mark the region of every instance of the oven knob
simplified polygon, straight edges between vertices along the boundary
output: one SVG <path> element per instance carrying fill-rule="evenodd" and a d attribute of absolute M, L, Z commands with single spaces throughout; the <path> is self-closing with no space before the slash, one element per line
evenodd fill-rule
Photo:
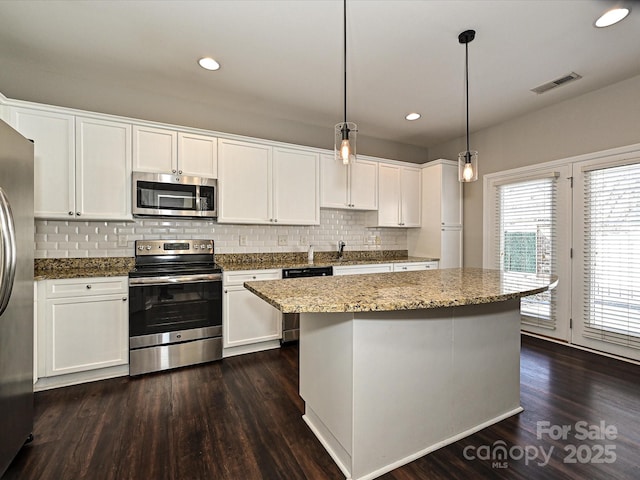
<path fill-rule="evenodd" d="M 146 248 L 146 250 L 149 250 L 147 251 L 151 250 L 152 247 L 149 245 L 147 245 Z"/>
<path fill-rule="evenodd" d="M 213 249 L 213 245 L 211 244 L 209 244 L 208 247 L 209 250 L 212 250 Z"/>
<path fill-rule="evenodd" d="M 145 246 L 142 245 L 138 246 L 138 250 L 142 251 L 143 249 L 144 251 L 144 247 Z"/>

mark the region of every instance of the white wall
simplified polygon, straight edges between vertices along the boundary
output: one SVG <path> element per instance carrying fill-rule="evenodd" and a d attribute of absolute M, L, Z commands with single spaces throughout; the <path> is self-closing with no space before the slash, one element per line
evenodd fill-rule
<path fill-rule="evenodd" d="M 482 220 L 483 216 L 483 175 L 514 168 L 632 144 L 640 143 L 640 75 L 621 82 L 551 106 L 474 133 L 471 137 L 470 148 L 479 151 L 479 181 L 464 185 L 464 264 L 469 267 L 482 266 L 483 232 Z M 465 149 L 463 137 L 429 149 L 429 159 L 447 158 L 457 160 L 457 154 Z M 552 90 L 544 95 L 554 95 Z"/>
<path fill-rule="evenodd" d="M 134 257 L 134 240 L 146 239 L 214 238 L 217 254 L 235 253 L 307 251 L 310 242 L 316 251 L 336 251 L 339 239 L 345 241 L 347 250 L 407 250 L 407 230 L 388 228 L 366 228 L 365 223 L 365 212 L 346 210 L 321 209 L 320 226 L 233 225 L 199 220 L 139 219 L 134 222 L 91 222 L 36 220 L 35 258 L 124 257 Z M 239 246 L 239 235 L 247 235 L 247 246 Z M 278 246 L 279 236 L 287 236 L 287 246 Z M 127 246 L 119 246 L 120 241 Z"/>

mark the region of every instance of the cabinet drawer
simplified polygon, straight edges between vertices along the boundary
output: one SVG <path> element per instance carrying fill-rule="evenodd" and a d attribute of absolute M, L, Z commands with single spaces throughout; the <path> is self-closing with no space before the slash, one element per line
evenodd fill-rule
<path fill-rule="evenodd" d="M 273 280 L 281 279 L 281 270 L 277 270 L 261 270 L 241 271 L 225 272 L 223 275 L 223 283 L 225 286 L 236 285 L 242 285 L 246 282 L 250 281 Z"/>
<path fill-rule="evenodd" d="M 412 262 L 400 263 L 394 264 L 394 272 L 411 271 L 431 269 L 438 269 L 438 261 L 433 261 L 431 262 Z"/>
<path fill-rule="evenodd" d="M 333 272 L 334 276 L 345 275 L 365 274 L 380 273 L 385 273 L 393 271 L 393 264 L 389 263 L 383 264 L 372 264 L 352 266 L 338 266 L 334 267 Z"/>
<path fill-rule="evenodd" d="M 128 277 L 90 277 L 82 279 L 75 278 L 73 279 L 55 280 L 47 281 L 46 294 L 46 298 L 57 298 L 114 294 L 128 294 Z"/>

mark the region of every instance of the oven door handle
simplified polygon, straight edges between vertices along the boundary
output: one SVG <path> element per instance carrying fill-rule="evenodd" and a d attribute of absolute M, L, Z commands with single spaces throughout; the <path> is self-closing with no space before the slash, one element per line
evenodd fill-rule
<path fill-rule="evenodd" d="M 165 276 L 149 277 L 129 278 L 129 286 L 143 286 L 166 285 L 209 282 L 222 280 L 222 274 L 196 274 L 194 275 L 177 275 Z"/>

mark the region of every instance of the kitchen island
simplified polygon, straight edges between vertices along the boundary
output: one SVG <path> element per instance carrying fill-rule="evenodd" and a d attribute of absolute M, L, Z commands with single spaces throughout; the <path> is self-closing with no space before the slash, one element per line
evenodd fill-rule
<path fill-rule="evenodd" d="M 519 400 L 520 297 L 543 292 L 555 286 L 557 278 L 480 269 L 446 269 L 338 277 L 321 277 L 245 283 L 245 287 L 284 313 L 300 313 L 300 394 L 305 402 L 304 419 L 348 479 L 372 479 L 521 411 Z"/>

